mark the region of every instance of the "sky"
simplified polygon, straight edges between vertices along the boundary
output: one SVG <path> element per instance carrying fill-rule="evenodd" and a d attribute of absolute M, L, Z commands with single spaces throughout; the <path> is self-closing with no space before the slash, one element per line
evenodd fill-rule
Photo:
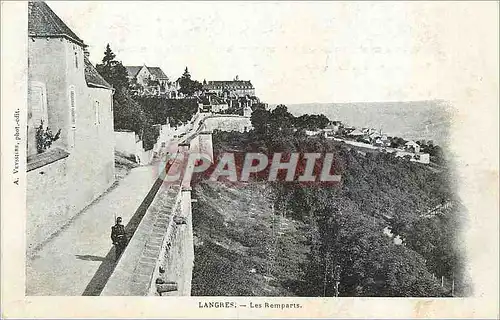
<path fill-rule="evenodd" d="M 251 80 L 259 97 L 269 103 L 343 102 L 449 99 L 456 93 L 458 81 L 487 75 L 488 70 L 477 63 L 474 70 L 467 70 L 470 61 L 487 51 L 482 36 L 488 35 L 490 25 L 481 24 L 485 16 L 493 14 L 491 5 L 462 2 L 454 3 L 398 2 L 164 2 L 47 1 L 49 5 L 89 47 L 91 62 L 98 63 L 101 59 L 107 42 L 123 65 L 137 65 L 160 66 L 171 79 L 177 79 L 187 65 L 193 78 L 199 80 L 230 80 L 237 76 L 243 80 Z"/>

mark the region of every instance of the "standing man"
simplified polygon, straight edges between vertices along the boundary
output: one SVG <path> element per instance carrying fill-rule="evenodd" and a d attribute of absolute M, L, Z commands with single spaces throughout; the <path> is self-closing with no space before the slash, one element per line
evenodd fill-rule
<path fill-rule="evenodd" d="M 127 244 L 127 239 L 124 226 L 120 223 L 122 223 L 122 219 L 123 218 L 119 217 L 116 219 L 116 223 L 112 228 L 111 238 L 114 246 L 115 246 L 115 261 L 119 261 L 118 260 L 123 252 Z"/>

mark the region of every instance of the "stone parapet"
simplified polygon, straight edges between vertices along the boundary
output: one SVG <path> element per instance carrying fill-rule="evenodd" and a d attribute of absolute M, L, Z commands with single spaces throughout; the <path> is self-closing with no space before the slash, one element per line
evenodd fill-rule
<path fill-rule="evenodd" d="M 179 186 L 172 185 L 168 188 L 161 188 L 154 199 L 140 223 L 101 294 L 105 296 L 144 296 L 149 294 L 150 285 L 158 263 L 158 258 L 164 245 L 166 239 L 175 227 L 174 218 L 175 214 L 174 210 L 180 200 Z"/>

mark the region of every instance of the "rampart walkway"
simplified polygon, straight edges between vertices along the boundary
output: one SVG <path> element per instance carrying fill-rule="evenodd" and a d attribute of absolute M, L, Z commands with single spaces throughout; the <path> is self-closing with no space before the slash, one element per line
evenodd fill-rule
<path fill-rule="evenodd" d="M 145 166 L 132 169 L 131 173 L 122 180 L 119 185 L 97 200 L 88 207 L 66 228 L 62 230 L 50 241 L 31 259 L 27 260 L 26 285 L 26 295 L 92 295 L 101 290 L 114 267 L 114 252 L 110 238 L 110 229 L 114 222 L 115 216 L 121 216 L 126 226 L 141 204 L 157 177 L 156 177 L 153 166 Z"/>

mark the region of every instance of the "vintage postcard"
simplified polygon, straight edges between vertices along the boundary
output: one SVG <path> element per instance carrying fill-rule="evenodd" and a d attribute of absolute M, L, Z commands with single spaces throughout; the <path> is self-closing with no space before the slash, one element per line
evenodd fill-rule
<path fill-rule="evenodd" d="M 410 318 L 498 318 L 498 191 L 499 2 L 291 2 L 50 1 L 4 2 L 2 8 L 2 317 L 9 318 Z"/>

